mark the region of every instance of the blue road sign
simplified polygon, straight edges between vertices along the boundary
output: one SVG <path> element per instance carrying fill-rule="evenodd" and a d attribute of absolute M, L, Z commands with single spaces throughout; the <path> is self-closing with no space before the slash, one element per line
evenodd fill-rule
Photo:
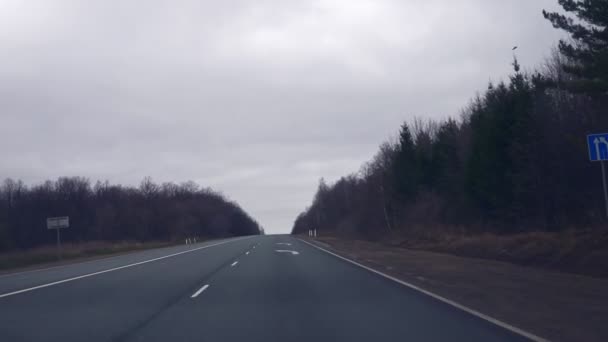
<path fill-rule="evenodd" d="M 588 140 L 589 156 L 591 161 L 603 161 L 608 160 L 608 132 L 603 134 L 598 134 L 588 135 Z"/>

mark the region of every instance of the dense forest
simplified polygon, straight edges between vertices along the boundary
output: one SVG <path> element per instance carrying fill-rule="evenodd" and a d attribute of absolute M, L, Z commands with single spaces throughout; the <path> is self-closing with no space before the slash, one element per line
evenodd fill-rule
<path fill-rule="evenodd" d="M 293 229 L 294 234 L 306 234 L 308 229 L 317 229 L 319 233 L 352 234 L 375 237 L 394 232 L 424 237 L 455 231 L 472 233 L 487 232 L 503 234 L 530 231 L 554 231 L 602 226 L 606 224 L 600 165 L 589 161 L 586 138 L 587 134 L 608 131 L 608 0 L 558 0 L 566 14 L 543 12 L 544 17 L 556 28 L 568 32 L 569 38 L 560 42 L 552 57 L 538 71 L 524 72 L 515 57 L 513 63 L 513 72 L 508 81 L 488 85 L 487 90 L 474 98 L 457 119 L 438 121 L 416 119 L 401 125 L 397 138 L 382 144 L 377 154 L 356 173 L 342 178 L 332 185 L 321 180 L 312 205 L 297 217 Z"/>
<path fill-rule="evenodd" d="M 97 181 L 93 186 L 87 178 L 75 177 L 66 177 L 27 187 L 22 181 L 7 179 L 0 185 L 0 251 L 18 249 L 22 249 L 55 243 L 55 232 L 47 230 L 46 217 L 63 216 L 70 216 L 70 228 L 62 229 L 62 241 L 71 242 L 100 240 L 111 241 L 125 240 L 142 241 L 171 241 L 187 237 L 212 238 L 258 234 L 262 231 L 259 225 L 235 203 L 228 200 L 219 193 L 207 188 L 200 188 L 195 182 L 155 184 L 150 178 L 145 178 L 138 187 L 129 187 Z"/>

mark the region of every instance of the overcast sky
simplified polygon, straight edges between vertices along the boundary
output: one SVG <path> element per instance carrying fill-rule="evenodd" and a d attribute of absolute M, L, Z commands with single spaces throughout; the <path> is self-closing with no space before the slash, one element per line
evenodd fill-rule
<path fill-rule="evenodd" d="M 63 176 L 82 176 L 136 186 L 146 175 L 158 182 L 192 180 L 220 191 L 239 203 L 271 233 L 288 233 L 297 214 L 309 204 L 321 176 L 330 182 L 356 170 L 372 156 L 381 142 L 396 133 L 401 123 L 415 116 L 437 118 L 457 115 L 475 93 L 484 89 L 489 80 L 501 80 L 509 74 L 514 44 L 522 64 L 529 69 L 542 63 L 560 36 L 542 17 L 541 9 L 556 9 L 556 0 L 324 0 L 128 1 L 0 0 L 0 178 L 19 178 L 30 184 Z"/>

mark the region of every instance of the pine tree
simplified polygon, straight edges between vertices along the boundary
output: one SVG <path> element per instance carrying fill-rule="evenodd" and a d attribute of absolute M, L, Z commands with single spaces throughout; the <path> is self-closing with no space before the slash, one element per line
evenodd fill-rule
<path fill-rule="evenodd" d="M 416 162 L 416 151 L 414 141 L 411 132 L 406 122 L 401 127 L 399 135 L 399 144 L 397 150 L 394 166 L 395 188 L 396 188 L 399 199 L 405 201 L 412 200 L 416 195 L 419 179 Z"/>
<path fill-rule="evenodd" d="M 433 184 L 434 188 L 440 192 L 446 194 L 454 194 L 458 192 L 459 188 L 458 184 L 460 181 L 459 177 L 462 167 L 458 149 L 459 145 L 459 136 L 460 132 L 458 124 L 454 119 L 449 119 L 441 124 L 438 130 L 436 139 L 433 144 L 432 175 L 434 179 Z"/>
<path fill-rule="evenodd" d="M 561 29 L 570 34 L 572 41 L 560 41 L 559 48 L 562 54 L 568 58 L 569 62 L 564 66 L 564 70 L 578 79 L 565 85 L 570 91 L 594 94 L 605 94 L 608 90 L 608 0 L 557 0 L 565 11 L 574 14 L 577 20 L 560 13 L 543 11 L 544 17 L 552 23 L 555 28 Z"/>

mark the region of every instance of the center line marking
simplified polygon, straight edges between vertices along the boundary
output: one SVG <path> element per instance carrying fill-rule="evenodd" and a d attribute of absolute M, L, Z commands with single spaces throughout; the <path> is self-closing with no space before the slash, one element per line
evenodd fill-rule
<path fill-rule="evenodd" d="M 247 251 L 246 254 L 247 256 L 249 253 L 249 251 Z"/>
<path fill-rule="evenodd" d="M 238 261 L 236 261 L 232 263 L 231 266 L 232 267 L 234 267 L 237 263 L 238 265 Z"/>
<path fill-rule="evenodd" d="M 210 286 L 207 284 L 205 285 L 192 295 L 191 298 L 195 298 L 208 288 Z"/>

